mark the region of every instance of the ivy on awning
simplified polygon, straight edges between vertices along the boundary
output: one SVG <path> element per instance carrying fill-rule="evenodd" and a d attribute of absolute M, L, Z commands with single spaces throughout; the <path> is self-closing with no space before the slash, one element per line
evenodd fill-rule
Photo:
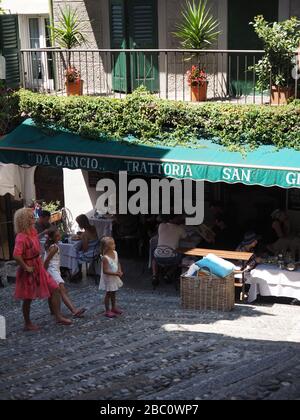
<path fill-rule="evenodd" d="M 211 182 L 242 183 L 246 185 L 259 185 L 269 187 L 276 186 L 284 188 L 300 188 L 300 152 L 290 149 L 277 150 L 274 146 L 262 146 L 244 156 L 239 152 L 228 151 L 226 148 L 206 139 L 199 139 L 198 148 L 184 147 L 145 146 L 130 143 L 130 139 L 120 141 L 106 139 L 92 140 L 67 132 L 45 130 L 36 126 L 31 120 L 26 120 L 12 132 L 3 137 L 0 143 L 0 162 L 5 163 L 13 163 L 19 165 L 46 166 L 93 171 L 113 172 L 126 171 L 130 174 L 136 175 L 169 177 L 181 179 L 205 180 Z"/>

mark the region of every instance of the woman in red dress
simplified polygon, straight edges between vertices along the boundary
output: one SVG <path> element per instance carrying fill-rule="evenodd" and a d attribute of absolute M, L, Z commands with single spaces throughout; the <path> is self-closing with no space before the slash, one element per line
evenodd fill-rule
<path fill-rule="evenodd" d="M 57 322 L 64 325 L 70 325 L 71 321 L 60 314 L 60 292 L 57 284 L 45 270 L 40 254 L 40 244 L 37 232 L 34 228 L 35 220 L 32 209 L 27 208 L 23 208 L 16 211 L 14 218 L 15 231 L 17 235 L 15 240 L 14 257 L 19 266 L 16 277 L 16 281 L 15 298 L 23 300 L 23 313 L 26 331 L 34 331 L 39 328 L 30 321 L 30 308 L 32 300 L 37 299 L 46 299 L 51 297 L 52 308 Z"/>

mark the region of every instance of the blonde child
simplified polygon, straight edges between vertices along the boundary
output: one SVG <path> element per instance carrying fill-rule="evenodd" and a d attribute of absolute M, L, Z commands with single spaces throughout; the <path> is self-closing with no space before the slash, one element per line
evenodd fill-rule
<path fill-rule="evenodd" d="M 78 318 L 82 317 L 86 309 L 82 308 L 79 309 L 75 307 L 69 297 L 66 289 L 64 285 L 64 281 L 61 276 L 60 271 L 60 259 L 58 243 L 61 238 L 60 232 L 56 229 L 49 231 L 47 240 L 45 244 L 45 251 L 46 249 L 45 257 L 44 266 L 47 271 L 57 284 L 60 290 L 62 300 L 66 306 L 71 312 L 73 316 Z M 50 310 L 51 309 L 51 305 L 49 301 Z"/>
<path fill-rule="evenodd" d="M 101 239 L 101 248 L 102 260 L 101 275 L 99 287 L 99 290 L 105 290 L 106 292 L 104 300 L 105 308 L 105 316 L 111 318 L 122 314 L 122 311 L 116 307 L 116 292 L 119 288 L 123 286 L 123 281 L 119 278 L 123 275 L 122 271 L 121 266 L 118 260 L 118 255 L 115 249 L 115 243 L 113 237 L 105 237 Z"/>

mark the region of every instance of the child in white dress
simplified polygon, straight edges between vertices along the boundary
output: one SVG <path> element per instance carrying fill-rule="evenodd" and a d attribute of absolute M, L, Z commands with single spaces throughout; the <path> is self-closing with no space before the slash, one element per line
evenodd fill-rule
<path fill-rule="evenodd" d="M 116 291 L 124 285 L 120 277 L 123 275 L 122 271 L 121 266 L 118 260 L 118 255 L 115 249 L 115 243 L 113 237 L 105 237 L 101 239 L 101 248 L 102 260 L 101 275 L 99 287 L 99 290 L 105 290 L 106 292 L 104 300 L 105 308 L 105 316 L 112 318 L 118 315 L 122 315 L 122 311 L 116 307 Z"/>
<path fill-rule="evenodd" d="M 61 276 L 60 271 L 60 259 L 58 242 L 60 241 L 61 237 L 60 232 L 56 229 L 49 231 L 47 240 L 45 244 L 45 248 L 44 265 L 45 268 L 58 285 L 60 290 L 62 300 L 69 310 L 72 312 L 73 316 L 78 318 L 82 317 L 86 309 L 82 308 L 79 309 L 75 307 L 68 295 L 67 291 L 64 285 L 64 281 Z M 51 307 L 49 303 L 50 309 L 51 311 Z"/>

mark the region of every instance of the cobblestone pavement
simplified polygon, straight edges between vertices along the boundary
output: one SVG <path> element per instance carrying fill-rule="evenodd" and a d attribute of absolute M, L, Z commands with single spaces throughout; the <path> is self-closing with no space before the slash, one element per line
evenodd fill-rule
<path fill-rule="evenodd" d="M 0 340 L 0 399 L 197 399 L 300 399 L 300 307 L 287 305 L 250 306 L 238 305 L 232 313 L 198 312 L 180 310 L 178 297 L 173 290 L 167 293 L 159 289 L 155 291 L 126 289 L 120 290 L 119 297 L 121 305 L 125 310 L 125 314 L 117 319 L 107 319 L 101 313 L 102 307 L 99 294 L 94 285 L 87 284 L 70 286 L 70 294 L 75 303 L 89 308 L 85 319 L 76 319 L 70 328 L 56 325 L 47 310 L 47 302 L 34 302 L 32 313 L 33 320 L 43 326 L 39 333 L 23 333 L 20 304 L 12 299 L 13 286 L 0 289 L 0 314 L 7 316 L 7 340 Z"/>

